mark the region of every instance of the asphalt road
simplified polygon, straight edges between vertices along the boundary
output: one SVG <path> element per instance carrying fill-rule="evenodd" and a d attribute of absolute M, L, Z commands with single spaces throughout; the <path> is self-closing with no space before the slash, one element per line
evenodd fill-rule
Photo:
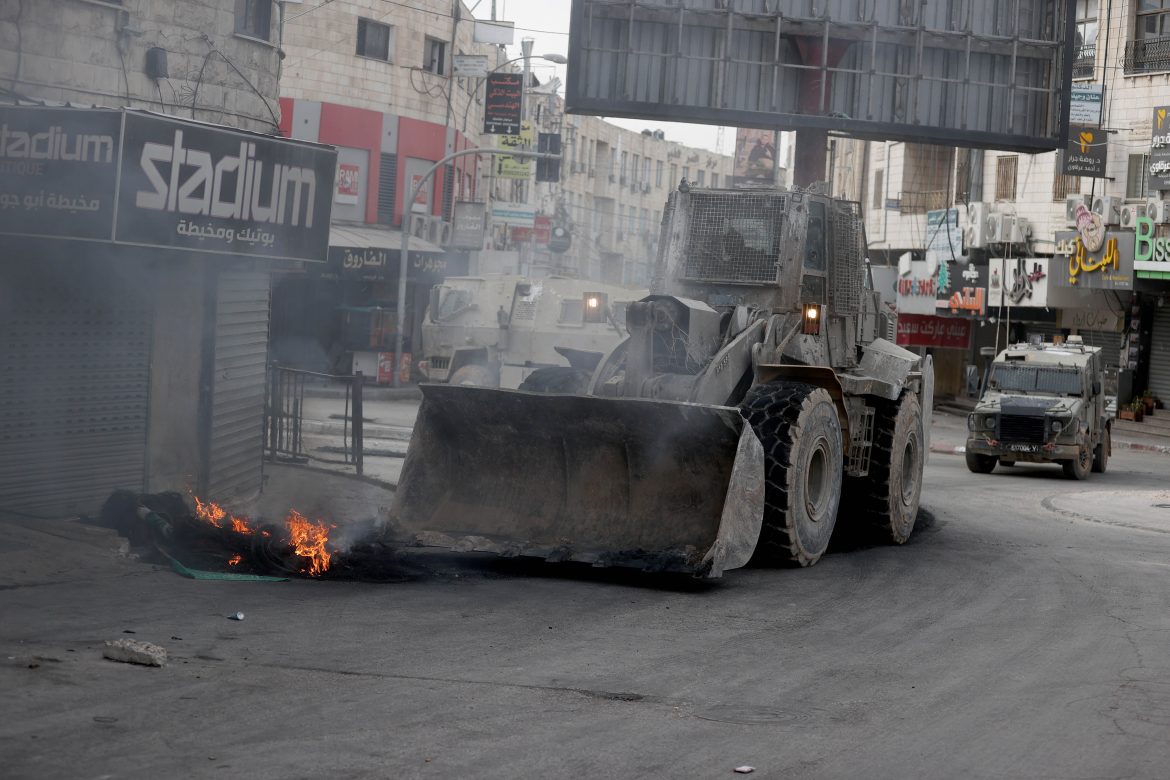
<path fill-rule="evenodd" d="M 1170 763 L 1170 492 L 1166 457 L 1118 450 L 1108 473 L 1080 483 L 1064 480 L 1058 467 L 1020 467 L 980 477 L 967 473 L 961 457 L 935 455 L 928 468 L 923 517 L 909 545 L 836 551 L 808 570 L 745 569 L 709 586 L 580 568 L 421 553 L 404 556 L 398 583 L 296 581 L 271 584 L 194 582 L 120 554 L 109 531 L 4 519 L 6 545 L 0 553 L 0 754 L 5 778 L 194 777 L 337 778 L 731 777 L 734 766 L 755 766 L 755 777 L 866 777 L 1088 778 L 1165 777 Z M 102 661 L 101 641 L 126 635 L 167 646 L 172 661 L 162 670 Z M 243 623 L 225 619 L 239 609 Z"/>

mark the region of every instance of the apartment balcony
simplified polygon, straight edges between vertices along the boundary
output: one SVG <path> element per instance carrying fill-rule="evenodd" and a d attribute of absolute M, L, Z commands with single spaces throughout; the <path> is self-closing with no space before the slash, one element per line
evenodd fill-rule
<path fill-rule="evenodd" d="M 1134 74 L 1170 71 L 1170 37 L 1161 37 L 1127 41 L 1124 56 L 1124 73 L 1129 74 Z"/>
<path fill-rule="evenodd" d="M 1073 63 L 1073 79 L 1088 79 L 1094 77 L 1096 53 L 1096 44 L 1079 46 L 1076 57 Z"/>

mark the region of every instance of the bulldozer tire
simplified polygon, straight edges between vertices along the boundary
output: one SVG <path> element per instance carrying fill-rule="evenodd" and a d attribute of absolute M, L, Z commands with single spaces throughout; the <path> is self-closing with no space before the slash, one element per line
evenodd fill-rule
<path fill-rule="evenodd" d="M 1092 472 L 1102 474 L 1106 472 L 1108 459 L 1111 452 L 1111 431 L 1107 426 L 1105 434 L 1102 440 L 1095 449 L 1092 467 Z"/>
<path fill-rule="evenodd" d="M 993 471 L 997 463 L 997 457 L 993 455 L 986 455 L 967 451 L 965 457 L 967 467 L 972 473 L 983 474 L 988 474 Z"/>
<path fill-rule="evenodd" d="M 546 367 L 537 369 L 530 374 L 523 380 L 518 389 L 524 391 L 554 394 L 584 394 L 591 376 L 590 372 L 570 367 Z"/>
<path fill-rule="evenodd" d="M 883 402 L 876 405 L 869 475 L 861 480 L 857 494 L 863 514 L 875 531 L 896 544 L 903 544 L 910 538 L 916 521 L 921 493 L 924 458 L 922 431 L 922 411 L 917 395 L 905 392 L 897 402 Z"/>
<path fill-rule="evenodd" d="M 831 397 L 825 389 L 805 383 L 775 382 L 758 385 L 750 390 L 741 406 L 742 412 L 763 445 L 765 456 L 765 505 L 762 529 L 753 560 L 766 563 L 792 563 L 810 567 L 824 554 L 833 533 L 840 501 L 843 470 L 842 436 L 839 418 Z"/>
<path fill-rule="evenodd" d="M 1087 447 L 1082 447 L 1078 458 L 1065 461 L 1062 464 L 1065 476 L 1070 479 L 1077 480 L 1082 480 L 1086 479 L 1092 469 L 1093 461 L 1092 451 Z"/>
<path fill-rule="evenodd" d="M 495 387 L 497 383 L 492 372 L 488 367 L 478 363 L 473 363 L 460 368 L 451 375 L 448 381 L 450 385 L 468 386 Z"/>

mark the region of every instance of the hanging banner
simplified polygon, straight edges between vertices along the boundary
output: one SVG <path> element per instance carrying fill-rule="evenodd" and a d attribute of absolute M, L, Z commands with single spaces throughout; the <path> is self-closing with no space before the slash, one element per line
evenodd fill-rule
<path fill-rule="evenodd" d="M 1070 125 L 1068 139 L 1062 157 L 1062 174 L 1070 176 L 1086 176 L 1096 178 L 1102 178 L 1106 176 L 1108 148 L 1106 131 L 1091 127 Z"/>
<path fill-rule="evenodd" d="M 519 73 L 496 72 L 487 74 L 484 110 L 484 134 L 505 134 L 514 135 L 519 133 L 521 128 L 521 111 L 523 75 Z"/>
<path fill-rule="evenodd" d="M 1170 106 L 1161 106 L 1153 108 L 1152 127 L 1152 141 L 1149 162 L 1147 190 L 1152 193 L 1162 190 L 1170 190 Z"/>
<path fill-rule="evenodd" d="M 736 135 L 736 144 L 733 174 L 733 182 L 735 186 L 751 183 L 771 184 L 774 179 L 775 152 L 774 143 L 774 131 L 751 128 L 738 128 Z"/>

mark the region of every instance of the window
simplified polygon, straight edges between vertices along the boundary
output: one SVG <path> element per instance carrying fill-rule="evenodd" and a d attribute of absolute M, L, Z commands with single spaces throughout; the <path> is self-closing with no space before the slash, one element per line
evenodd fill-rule
<path fill-rule="evenodd" d="M 390 50 L 391 26 L 363 18 L 358 18 L 356 55 L 390 62 Z"/>
<path fill-rule="evenodd" d="M 236 33 L 268 41 L 271 35 L 271 24 L 273 0 L 236 0 Z"/>
<path fill-rule="evenodd" d="M 655 184 L 660 189 L 663 185 L 665 164 L 663 160 L 658 160 L 656 163 Z"/>
<path fill-rule="evenodd" d="M 874 174 L 874 179 L 872 203 L 872 208 L 877 209 L 883 208 L 884 202 L 884 169 L 877 169 Z"/>
<path fill-rule="evenodd" d="M 1053 190 L 1053 202 L 1064 202 L 1067 197 L 1078 194 L 1081 186 L 1080 177 L 1062 175 L 1058 169 L 1054 177 Z"/>
<path fill-rule="evenodd" d="M 996 176 L 996 201 L 1014 201 L 1016 197 L 1018 156 L 1004 156 L 997 159 Z"/>
<path fill-rule="evenodd" d="M 432 38 L 428 36 L 424 40 L 424 48 L 423 69 L 438 75 L 445 75 L 446 71 L 446 42 L 438 39 Z"/>
<path fill-rule="evenodd" d="M 668 187 L 672 188 L 679 183 L 678 172 L 678 168 L 677 164 L 670 164 L 670 178 L 668 183 Z"/>
<path fill-rule="evenodd" d="M 702 169 L 697 171 L 697 182 L 699 186 L 705 186 L 706 171 Z"/>
<path fill-rule="evenodd" d="M 719 184 L 719 174 L 716 172 L 712 172 L 711 177 L 711 188 L 718 188 Z"/>
<path fill-rule="evenodd" d="M 628 154 L 626 151 L 622 151 L 620 155 L 620 183 L 625 184 L 627 178 Z"/>
<path fill-rule="evenodd" d="M 649 223 L 649 210 L 644 208 L 640 212 L 640 230 L 644 232 L 648 231 L 650 226 Z"/>
<path fill-rule="evenodd" d="M 643 187 L 648 187 L 650 183 L 650 171 L 651 161 L 648 157 L 643 159 L 643 162 L 640 183 Z"/>
<path fill-rule="evenodd" d="M 1153 72 L 1170 70 L 1170 0 L 1138 0 L 1136 4 L 1136 22 L 1133 40 L 1127 42 L 1125 51 L 1124 70 L 1127 73 Z"/>
<path fill-rule="evenodd" d="M 1076 52 L 1074 62 L 1074 78 L 1092 78 L 1094 70 L 1098 29 L 1098 10 L 1099 0 L 1076 0 Z"/>
<path fill-rule="evenodd" d="M 630 171 L 632 182 L 637 184 L 637 178 L 639 173 L 640 161 L 640 156 L 635 153 L 632 157 L 632 165 Z"/>
<path fill-rule="evenodd" d="M 682 175 L 684 179 L 690 181 L 690 170 L 689 166 L 684 166 Z"/>
<path fill-rule="evenodd" d="M 1145 199 L 1147 195 L 1147 174 L 1149 166 L 1149 155 L 1143 154 L 1134 154 L 1128 156 L 1128 165 L 1126 185 L 1126 199 Z"/>

